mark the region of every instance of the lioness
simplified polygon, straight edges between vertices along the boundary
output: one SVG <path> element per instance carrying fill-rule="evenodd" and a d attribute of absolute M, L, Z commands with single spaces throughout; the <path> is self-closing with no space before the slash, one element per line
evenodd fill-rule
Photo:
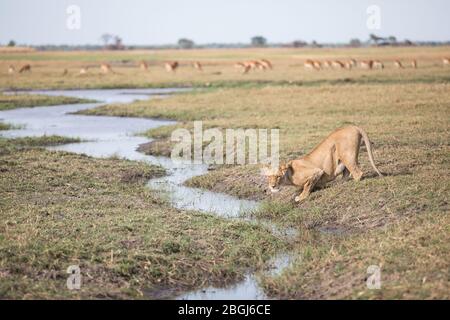
<path fill-rule="evenodd" d="M 289 184 L 302 187 L 302 192 L 295 199 L 296 203 L 304 200 L 308 197 L 315 187 L 322 186 L 331 181 L 341 174 L 346 178 L 350 173 L 357 182 L 361 179 L 363 174 L 358 165 L 358 156 L 362 138 L 366 146 L 368 152 L 370 163 L 379 176 L 383 176 L 374 164 L 371 144 L 367 135 L 364 130 L 356 126 L 350 126 L 336 130 L 332 133 L 313 150 L 307 155 L 296 160 L 292 160 L 286 165 L 282 165 L 275 171 L 268 170 L 266 174 L 268 178 L 269 187 L 272 192 L 278 192 L 281 184 Z"/>

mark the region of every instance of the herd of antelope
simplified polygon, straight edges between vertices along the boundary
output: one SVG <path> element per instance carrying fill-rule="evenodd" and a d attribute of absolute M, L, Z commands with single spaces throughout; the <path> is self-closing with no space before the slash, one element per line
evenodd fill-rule
<path fill-rule="evenodd" d="M 385 69 L 385 64 L 379 60 L 363 60 L 358 62 L 354 59 L 352 59 L 347 61 L 331 60 L 333 61 L 327 60 L 322 62 L 317 60 L 306 60 L 303 66 L 307 69 L 317 70 L 328 69 L 345 69 L 350 70 L 354 68 L 369 69 Z M 401 69 L 405 68 L 406 64 L 399 60 L 394 60 L 394 67 Z M 412 60 L 408 63 L 412 68 L 417 69 L 417 60 Z M 443 58 L 443 65 L 448 65 L 448 58 Z"/>
<path fill-rule="evenodd" d="M 309 59 L 304 62 L 304 68 L 318 71 L 325 69 L 345 69 L 350 70 L 354 68 L 369 69 L 385 69 L 385 64 L 379 60 L 365 60 L 357 61 L 353 59 L 343 61 L 337 60 L 328 60 L 322 61 Z M 269 60 L 263 59 L 251 60 L 242 62 L 238 62 L 234 65 L 242 74 L 246 74 L 253 70 L 262 70 L 264 71 L 273 69 L 273 65 Z M 417 70 L 418 66 L 417 60 L 413 59 L 405 63 L 399 60 L 394 60 L 393 62 L 394 68 L 403 69 L 408 66 Z M 31 64 L 24 64 L 17 72 L 15 66 L 10 65 L 7 72 L 11 75 L 16 73 L 23 74 L 21 73 L 31 72 Z M 164 65 L 165 70 L 170 73 L 175 73 L 180 65 L 178 61 L 173 61 L 169 62 L 165 62 Z M 101 74 L 119 74 L 114 71 L 111 65 L 107 63 L 103 63 L 99 66 Z M 203 66 L 199 61 L 195 61 L 190 64 L 193 68 L 199 71 L 203 71 Z M 146 71 L 149 69 L 149 64 L 145 61 L 139 61 L 138 66 L 141 70 Z M 450 66 L 450 57 L 442 58 L 442 63 L 444 67 Z M 80 76 L 88 73 L 89 67 L 82 67 L 79 71 Z M 64 69 L 62 75 L 64 76 L 69 73 L 68 69 Z"/>
<path fill-rule="evenodd" d="M 265 59 L 261 59 L 259 60 L 253 60 L 242 62 L 237 62 L 235 65 L 236 68 L 240 70 L 243 74 L 247 74 L 249 71 L 258 69 L 260 70 L 264 70 L 273 69 L 273 66 L 271 62 Z"/>
<path fill-rule="evenodd" d="M 315 70 L 330 69 L 346 69 L 350 70 L 358 67 L 362 69 L 384 69 L 386 64 L 378 60 L 363 60 L 358 62 L 354 58 L 346 61 L 332 60 L 321 61 L 309 59 L 305 61 L 304 66 L 307 69 Z M 408 65 L 417 70 L 418 66 L 417 60 L 413 59 L 408 62 L 407 64 L 399 60 L 393 61 L 394 68 L 403 69 Z M 450 65 L 450 58 L 443 58 L 442 62 L 444 66 Z"/>

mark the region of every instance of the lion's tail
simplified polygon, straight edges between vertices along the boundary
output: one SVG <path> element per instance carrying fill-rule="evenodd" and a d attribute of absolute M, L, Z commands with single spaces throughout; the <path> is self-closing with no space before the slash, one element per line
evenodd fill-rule
<path fill-rule="evenodd" d="M 370 162 L 373 168 L 380 177 L 384 176 L 382 174 L 377 168 L 374 162 L 371 144 L 368 136 L 366 132 L 362 129 L 358 127 L 357 128 L 363 139 L 367 149 Z"/>

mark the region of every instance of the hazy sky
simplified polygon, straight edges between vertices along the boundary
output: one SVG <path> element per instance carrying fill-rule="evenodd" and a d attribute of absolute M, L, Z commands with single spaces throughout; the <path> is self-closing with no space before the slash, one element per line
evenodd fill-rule
<path fill-rule="evenodd" d="M 369 34 L 373 33 L 385 36 L 394 35 L 399 39 L 424 40 L 450 40 L 450 1 L 446 0 L 305 0 L 154 0 L 0 0 L 0 43 L 5 43 L 13 38 L 17 43 L 35 44 L 100 44 L 100 35 L 106 32 L 118 35 L 123 38 L 125 44 L 167 44 L 174 43 L 181 37 L 191 38 L 197 43 L 221 42 L 226 43 L 237 42 L 248 43 L 250 38 L 255 35 L 263 35 L 271 42 L 288 42 L 298 39 L 309 41 L 316 40 L 320 42 L 346 42 L 352 38 L 367 39 Z M 381 30 L 370 30 L 367 26 L 368 15 L 366 11 L 370 5 L 378 5 L 381 10 Z M 81 11 L 80 29 L 71 30 L 66 26 L 68 17 L 66 10 L 71 5 L 78 5 Z"/>

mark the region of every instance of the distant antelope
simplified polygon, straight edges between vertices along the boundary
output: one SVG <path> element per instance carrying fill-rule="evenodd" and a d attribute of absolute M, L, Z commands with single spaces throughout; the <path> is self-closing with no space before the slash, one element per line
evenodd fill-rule
<path fill-rule="evenodd" d="M 394 62 L 394 66 L 397 68 L 402 69 L 404 68 L 402 62 L 398 60 L 395 60 Z"/>
<path fill-rule="evenodd" d="M 309 59 L 305 61 L 304 66 L 307 70 L 308 69 L 320 70 L 320 68 L 318 68 L 318 63 L 315 61 Z"/>
<path fill-rule="evenodd" d="M 264 64 L 260 61 L 256 61 L 254 62 L 255 64 L 257 69 L 265 71 L 267 68 L 265 64 Z"/>
<path fill-rule="evenodd" d="M 113 73 L 115 73 L 112 69 L 111 65 L 107 63 L 103 63 L 100 65 L 100 69 L 102 73 L 106 74 L 110 72 Z"/>
<path fill-rule="evenodd" d="M 412 68 L 417 69 L 418 67 L 418 65 L 417 60 L 412 60 L 411 63 Z"/>
<path fill-rule="evenodd" d="M 192 63 L 193 67 L 199 71 L 203 71 L 202 64 L 199 62 L 197 61 Z"/>
<path fill-rule="evenodd" d="M 79 73 L 82 74 L 87 74 L 88 68 L 86 67 L 87 68 L 84 67 L 80 69 Z"/>
<path fill-rule="evenodd" d="M 239 69 L 242 70 L 242 74 L 246 74 L 250 71 L 251 67 L 251 66 L 245 63 L 239 62 L 237 62 L 234 66 L 234 67 Z"/>
<path fill-rule="evenodd" d="M 373 67 L 373 63 L 375 63 L 371 60 L 367 60 L 365 61 L 361 61 L 360 63 L 360 67 L 363 69 L 372 69 Z"/>
<path fill-rule="evenodd" d="M 323 67 L 326 68 L 331 68 L 332 66 L 332 62 L 330 61 L 324 61 L 323 63 Z"/>
<path fill-rule="evenodd" d="M 332 61 L 332 66 L 335 68 L 337 68 L 341 69 L 345 67 L 343 63 L 339 61 L 335 60 L 336 61 Z"/>
<path fill-rule="evenodd" d="M 64 76 L 68 74 L 68 70 L 66 69 L 64 69 L 62 75 Z"/>
<path fill-rule="evenodd" d="M 317 70 L 321 70 L 322 68 L 322 63 L 319 61 L 315 60 L 314 62 L 313 60 L 313 63 L 315 67 Z"/>
<path fill-rule="evenodd" d="M 19 73 L 27 72 L 31 72 L 31 65 L 29 64 L 25 64 L 27 65 L 23 65 L 19 70 Z"/>
<path fill-rule="evenodd" d="M 261 65 L 262 65 L 267 69 L 273 69 L 273 66 L 271 62 L 265 59 L 262 59 L 259 61 Z"/>
<path fill-rule="evenodd" d="M 140 61 L 139 63 L 139 67 L 140 69 L 145 71 L 148 70 L 148 66 L 147 62 L 143 61 Z"/>
<path fill-rule="evenodd" d="M 349 62 L 350 63 L 352 67 L 357 67 L 357 61 L 354 59 L 350 59 Z"/>
<path fill-rule="evenodd" d="M 251 61 L 245 61 L 244 64 L 245 65 L 250 67 L 250 69 L 258 69 L 256 68 L 262 69 L 264 68 L 259 62 L 254 60 L 249 60 Z"/>
<path fill-rule="evenodd" d="M 449 66 L 450 64 L 450 58 L 446 57 L 448 58 L 443 58 L 442 62 L 443 62 L 444 67 L 447 66 Z"/>
<path fill-rule="evenodd" d="M 8 74 L 14 74 L 16 71 L 15 67 L 12 65 L 10 65 L 8 69 Z"/>
<path fill-rule="evenodd" d="M 381 61 L 377 60 L 376 60 L 372 62 L 372 67 L 376 69 L 384 69 L 384 65 Z"/>
<path fill-rule="evenodd" d="M 348 61 L 344 62 L 344 65 L 345 69 L 351 70 L 353 67 L 353 65 L 351 61 Z"/>
<path fill-rule="evenodd" d="M 173 61 L 175 62 L 166 62 L 165 64 L 165 68 L 167 72 L 175 72 L 179 65 L 177 61 Z"/>

